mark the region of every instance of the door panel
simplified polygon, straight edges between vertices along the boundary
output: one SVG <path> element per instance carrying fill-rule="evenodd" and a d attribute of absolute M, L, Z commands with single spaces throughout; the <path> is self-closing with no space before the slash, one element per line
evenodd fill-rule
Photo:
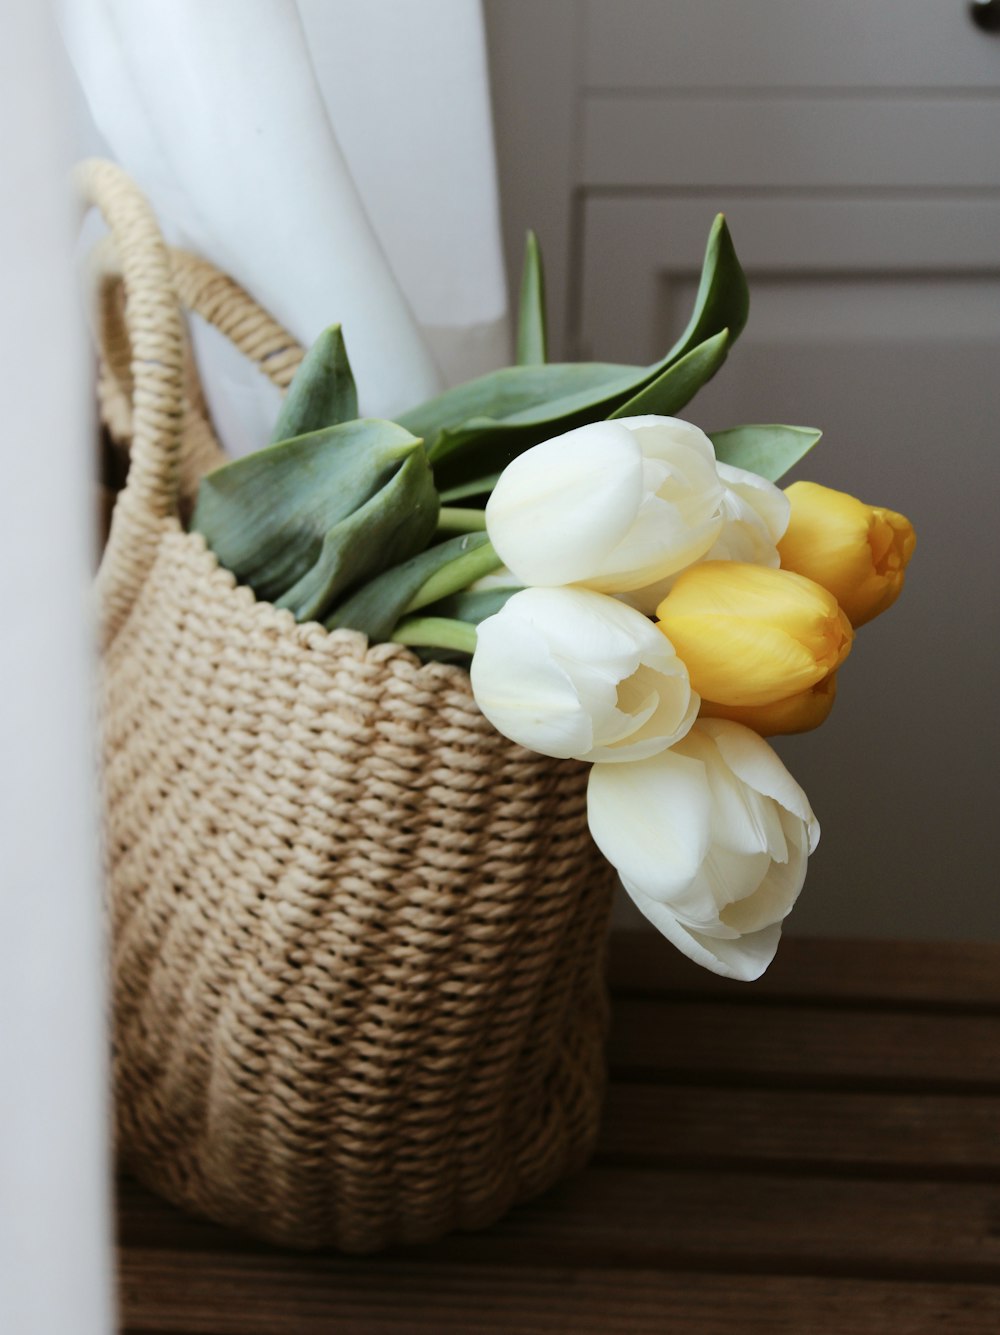
<path fill-rule="evenodd" d="M 662 353 L 686 320 L 712 216 L 725 211 L 753 290 L 750 324 L 721 373 L 687 411 L 708 429 L 754 419 L 799 421 L 826 428 L 826 438 L 799 472 L 910 513 L 919 536 L 911 580 L 893 613 L 860 631 L 830 726 L 780 746 L 824 821 L 824 837 L 789 931 L 962 938 L 1000 936 L 997 821 L 992 816 L 1000 726 L 994 686 L 998 656 L 1000 424 L 1000 38 L 974 28 L 963 0 L 836 0 L 560 0 L 559 8 L 523 0 L 485 0 L 504 55 L 493 74 L 510 254 L 519 255 L 524 227 L 539 219 L 548 269 L 555 277 L 556 348 L 572 355 L 643 363 Z"/>
<path fill-rule="evenodd" d="M 813 801 L 826 832 L 789 930 L 799 933 L 1000 936 L 1000 899 L 995 892 L 997 842 L 985 795 L 995 790 L 996 703 L 995 664 L 1000 658 L 1000 525 L 997 521 L 1000 385 L 1000 202 L 921 206 L 899 201 L 840 201 L 833 211 L 823 202 L 734 199 L 729 215 L 751 285 L 751 319 L 725 366 L 684 413 L 709 431 L 745 421 L 786 421 L 821 426 L 825 439 L 795 473 L 900 509 L 913 519 L 920 539 L 911 578 L 896 609 L 860 632 L 844 671 L 831 723 L 817 733 L 775 744 Z M 585 355 L 643 362 L 662 352 L 683 325 L 695 292 L 700 248 L 718 198 L 707 200 L 594 200 L 587 204 L 583 272 L 589 276 L 581 320 Z"/>
<path fill-rule="evenodd" d="M 688 312 L 712 218 L 724 210 L 741 260 L 751 276 L 751 334 L 773 307 L 762 286 L 782 279 L 786 287 L 824 283 L 822 294 L 810 286 L 807 301 L 820 300 L 814 314 L 819 329 L 828 321 L 843 320 L 841 287 L 857 279 L 882 293 L 882 299 L 851 308 L 860 318 L 853 335 L 864 340 L 870 321 L 885 321 L 885 293 L 898 281 L 912 294 L 913 284 L 949 284 L 952 328 L 959 330 L 970 322 L 978 328 L 1000 325 L 1000 306 L 994 304 L 996 275 L 1000 274 L 1000 191 L 990 198 L 903 199 L 881 198 L 752 197 L 716 190 L 695 196 L 587 198 L 581 209 L 582 237 L 576 355 L 642 362 L 659 355 Z M 786 312 L 797 298 L 786 290 Z"/>
<path fill-rule="evenodd" d="M 1000 43 L 974 26 L 960 0 L 770 0 L 587 0 L 585 7 L 585 50 L 584 83 L 587 88 L 726 88 L 737 87 L 814 89 L 818 87 L 965 89 L 996 86 L 998 57 L 990 42 Z"/>
<path fill-rule="evenodd" d="M 977 188 L 983 180 L 1000 180 L 1000 102 L 989 96 L 945 103 L 929 99 L 811 98 L 799 101 L 790 112 L 787 100 L 704 95 L 698 98 L 589 96 L 584 107 L 584 183 L 601 187 L 642 187 L 684 184 L 689 187 L 768 188 Z"/>

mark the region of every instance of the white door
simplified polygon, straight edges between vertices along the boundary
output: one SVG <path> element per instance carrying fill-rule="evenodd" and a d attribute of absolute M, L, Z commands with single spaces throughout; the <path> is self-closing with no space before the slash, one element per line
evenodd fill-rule
<path fill-rule="evenodd" d="M 907 590 L 890 615 L 861 631 L 830 722 L 822 731 L 778 744 L 812 799 L 825 833 L 789 931 L 963 938 L 1000 936 L 994 807 L 1000 735 L 997 685 L 1000 542 L 1000 37 L 973 24 L 963 0 L 921 0 L 873 5 L 870 0 L 588 0 L 562 9 L 573 73 L 552 79 L 552 90 L 569 87 L 570 114 L 551 114 L 567 160 L 566 238 L 547 235 L 549 263 L 565 277 L 561 318 L 570 355 L 643 362 L 663 351 L 690 306 L 705 236 L 715 211 L 725 211 L 751 283 L 751 321 L 720 375 L 685 412 L 709 430 L 746 421 L 788 421 L 824 427 L 826 439 L 796 472 L 908 513 L 917 527 L 918 547 Z M 544 170 L 510 187 L 510 163 L 530 145 L 505 143 L 503 105 L 518 97 L 516 72 L 497 91 L 501 167 L 516 230 L 544 197 Z M 551 142 L 531 152 L 541 163 L 560 160 Z M 529 83 L 522 90 L 529 106 L 543 95 Z M 555 31 L 549 30 L 549 55 L 557 67 Z"/>

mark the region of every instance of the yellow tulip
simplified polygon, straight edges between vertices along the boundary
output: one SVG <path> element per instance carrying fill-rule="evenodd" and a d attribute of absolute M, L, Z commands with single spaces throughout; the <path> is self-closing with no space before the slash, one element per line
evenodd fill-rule
<path fill-rule="evenodd" d="M 853 641 L 853 629 L 832 594 L 813 581 L 789 571 L 731 561 L 698 563 L 682 573 L 657 610 L 658 624 L 687 668 L 693 689 L 705 700 L 724 705 L 753 706 L 774 704 L 809 689 L 836 670 L 845 659 Z"/>
<path fill-rule="evenodd" d="M 917 542 L 912 525 L 904 516 L 887 509 L 869 506 L 845 493 L 810 482 L 796 482 L 785 490 L 791 505 L 790 525 L 778 545 L 782 568 L 804 575 L 822 585 L 835 596 L 854 627 L 862 625 L 888 608 L 897 599 L 904 581 L 904 571 Z"/>
<path fill-rule="evenodd" d="M 809 688 L 772 704 L 752 706 L 728 706 L 706 701 L 702 703 L 700 716 L 722 718 L 743 724 L 763 736 L 792 734 L 812 730 L 824 723 L 832 708 L 836 694 L 836 673 L 831 673 Z"/>

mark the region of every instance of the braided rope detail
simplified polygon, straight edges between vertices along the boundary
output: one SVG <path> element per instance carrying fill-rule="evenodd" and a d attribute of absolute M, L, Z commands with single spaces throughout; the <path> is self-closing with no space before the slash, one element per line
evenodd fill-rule
<path fill-rule="evenodd" d="M 106 655 L 105 791 L 113 910 L 116 1093 L 120 1146 L 135 1175 L 176 1203 L 288 1245 L 363 1251 L 484 1225 L 582 1163 L 594 1146 L 602 1093 L 605 1011 L 602 958 L 610 895 L 609 872 L 589 837 L 585 812 L 586 767 L 532 755 L 499 736 L 478 711 L 464 671 L 420 663 L 408 650 L 302 624 L 238 588 L 196 537 L 172 526 L 133 612 Z"/>
<path fill-rule="evenodd" d="M 280 389 L 287 389 L 304 355 L 304 350 L 287 330 L 261 307 L 239 284 L 206 261 L 180 250 L 173 250 L 172 255 L 174 278 L 179 298 L 186 308 L 197 313 L 221 332 Z"/>
<path fill-rule="evenodd" d="M 121 261 L 132 362 L 132 457 L 127 485 L 116 503 L 109 536 L 97 578 L 100 614 L 99 643 L 106 644 L 125 620 L 156 555 L 163 521 L 175 512 L 182 417 L 184 346 L 182 321 L 172 286 L 170 262 L 151 209 L 126 175 L 113 163 L 91 160 L 78 167 L 75 180 L 86 201 L 97 204 L 106 219 Z"/>
<path fill-rule="evenodd" d="M 305 353 L 297 341 L 240 286 L 209 263 L 180 250 L 169 251 L 177 300 L 221 332 L 280 389 L 287 389 Z M 115 440 L 128 445 L 132 437 L 132 356 L 117 257 L 101 244 L 90 259 L 97 287 L 97 338 L 99 349 L 98 398 L 101 418 Z M 227 461 L 212 429 L 198 372 L 188 347 L 185 351 L 183 411 L 178 486 L 183 508 L 190 510 L 203 475 Z"/>

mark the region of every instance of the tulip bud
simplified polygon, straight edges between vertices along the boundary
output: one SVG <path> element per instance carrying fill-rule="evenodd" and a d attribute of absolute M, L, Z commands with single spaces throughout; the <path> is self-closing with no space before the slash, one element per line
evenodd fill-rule
<path fill-rule="evenodd" d="M 751 706 L 732 706 L 706 701 L 702 703 L 701 716 L 727 719 L 747 726 L 762 736 L 783 735 L 805 732 L 816 728 L 824 722 L 832 709 L 836 694 L 836 673 L 831 673 L 812 687 L 771 704 Z"/>
<path fill-rule="evenodd" d="M 746 981 L 760 977 L 775 954 L 783 922 L 803 886 L 808 856 L 818 843 L 819 828 L 805 795 L 767 743 L 749 729 L 725 720 L 701 719 L 679 743 L 652 758 L 625 765 L 595 764 L 588 784 L 588 819 L 595 842 L 620 874 L 624 887 L 643 914 L 684 954 L 716 973 Z"/>
<path fill-rule="evenodd" d="M 917 542 L 912 525 L 904 516 L 886 509 L 869 506 L 845 493 L 810 482 L 795 482 L 785 492 L 791 504 L 791 516 L 787 530 L 779 545 L 782 567 L 814 579 L 835 596 L 854 627 L 860 626 L 886 610 L 897 598 L 903 586 L 905 569 Z"/>
<path fill-rule="evenodd" d="M 487 532 L 500 557 L 521 584 L 553 586 L 576 584 L 609 593 L 645 588 L 699 559 L 715 541 L 722 527 L 722 490 L 711 442 L 697 427 L 675 418 L 642 416 L 592 423 L 535 446 L 513 460 L 499 477 L 486 508 Z M 655 593 L 640 610 L 651 613 L 656 603 Z"/>
<path fill-rule="evenodd" d="M 740 562 L 702 562 L 683 572 L 657 610 L 658 623 L 689 670 L 692 686 L 704 699 L 723 705 L 770 705 L 808 689 L 837 669 L 847 656 L 853 639 L 853 629 L 832 595 L 813 581 L 790 572 Z"/>
<path fill-rule="evenodd" d="M 501 733 L 531 750 L 556 757 L 595 761 L 621 761 L 649 756 L 669 746 L 686 733 L 697 715 L 699 701 L 690 688 L 687 672 L 664 636 L 641 614 L 610 597 L 584 589 L 532 588 L 513 593 L 499 612 L 480 623 L 470 673 L 474 695 L 483 713 Z"/>

